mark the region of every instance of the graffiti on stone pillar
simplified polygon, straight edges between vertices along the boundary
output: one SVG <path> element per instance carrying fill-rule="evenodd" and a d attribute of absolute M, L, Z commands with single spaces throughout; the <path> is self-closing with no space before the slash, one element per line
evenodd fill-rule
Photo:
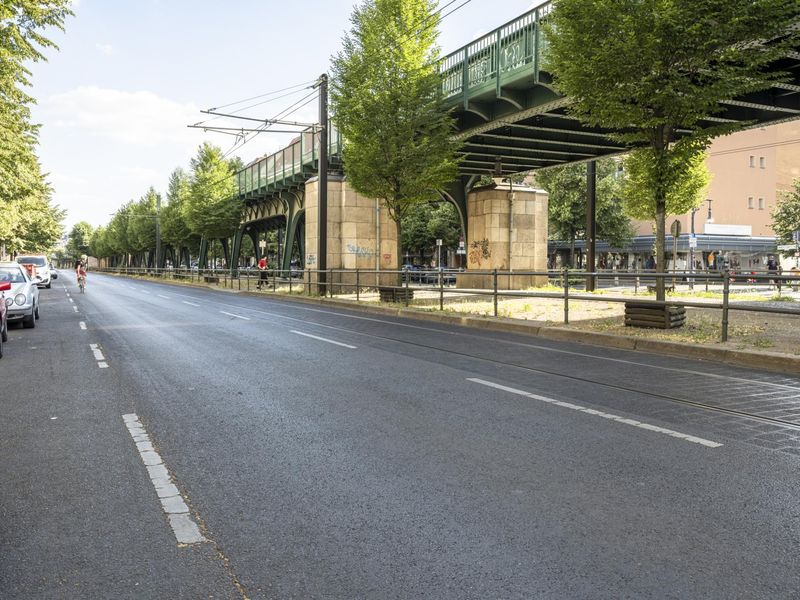
<path fill-rule="evenodd" d="M 479 267 L 482 265 L 482 261 L 491 257 L 491 253 L 488 239 L 485 238 L 481 240 L 476 240 L 470 243 L 470 251 L 468 256 L 470 264 Z"/>
<path fill-rule="evenodd" d="M 370 248 L 355 245 L 351 244 L 347 244 L 347 252 L 355 255 L 359 257 L 371 257 L 377 255 L 376 251 Z"/>
<path fill-rule="evenodd" d="M 306 266 L 310 267 L 316 264 L 316 255 L 314 254 L 307 254 L 306 259 Z"/>

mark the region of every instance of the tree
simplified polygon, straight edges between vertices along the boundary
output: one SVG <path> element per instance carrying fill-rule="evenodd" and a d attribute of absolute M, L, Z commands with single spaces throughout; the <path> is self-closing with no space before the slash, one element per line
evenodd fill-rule
<path fill-rule="evenodd" d="M 746 93 L 766 89 L 781 77 L 764 68 L 785 54 L 797 40 L 797 29 L 790 30 L 789 24 L 797 22 L 796 0 L 760 0 L 756 2 L 734 2 L 723 0 L 558 0 L 546 24 L 548 47 L 546 68 L 553 73 L 556 88 L 571 100 L 570 111 L 585 123 L 621 132 L 613 136 L 628 145 L 648 147 L 653 167 L 649 168 L 656 228 L 657 254 L 663 257 L 668 190 L 679 179 L 674 170 L 704 151 L 714 136 L 734 130 L 731 125 L 701 130 L 701 122 L 721 111 L 720 102 Z M 664 300 L 663 278 L 658 279 L 657 298 Z M 664 261 L 658 261 L 658 270 L 663 273 Z"/>
<path fill-rule="evenodd" d="M 771 214 L 773 221 L 773 228 L 777 237 L 778 243 L 787 245 L 795 244 L 794 233 L 800 230 L 800 178 L 794 181 L 794 189 L 789 191 L 784 192 L 779 196 L 776 206 Z M 793 256 L 796 250 L 796 244 L 794 248 L 786 251 L 786 255 Z"/>
<path fill-rule="evenodd" d="M 171 245 L 176 252 L 176 262 L 180 265 L 180 248 L 187 246 L 196 246 L 199 236 L 193 235 L 185 219 L 184 213 L 190 190 L 190 181 L 188 175 L 180 168 L 176 168 L 171 175 L 166 196 L 168 204 L 161 212 L 161 237 L 165 244 Z"/>
<path fill-rule="evenodd" d="M 365 0 L 351 15 L 352 27 L 345 37 L 342 50 L 332 60 L 331 106 L 335 123 L 342 135 L 344 169 L 351 186 L 363 195 L 383 201 L 398 230 L 396 264 L 401 262 L 402 222 L 415 203 L 425 202 L 457 177 L 457 144 L 453 139 L 454 121 L 443 108 L 437 64 L 438 55 L 435 0 Z"/>
<path fill-rule="evenodd" d="M 34 99 L 22 90 L 30 85 L 30 71 L 27 65 L 45 59 L 42 50 L 56 46 L 40 32 L 52 28 L 63 29 L 64 20 L 70 15 L 70 0 L 3 0 L 0 4 L 0 257 L 7 251 L 46 251 L 60 234 L 60 223 L 64 213 L 50 204 L 50 189 L 41 173 L 35 154 L 39 127 L 30 123 L 30 105 Z"/>
<path fill-rule="evenodd" d="M 587 169 L 585 164 L 574 164 L 538 171 L 535 175 L 536 184 L 545 189 L 549 195 L 548 210 L 549 238 L 559 240 L 570 241 L 570 265 L 574 265 L 574 242 L 578 239 L 585 239 L 586 223 Z M 597 160 L 596 219 L 597 237 L 606 241 L 613 247 L 623 247 L 633 236 L 633 230 L 628 219 L 623 210 L 621 187 L 617 161 L 613 159 Z"/>
<path fill-rule="evenodd" d="M 461 224 L 455 206 L 449 202 L 415 203 L 405 215 L 402 225 L 402 245 L 404 256 L 410 253 L 414 256 L 422 257 L 435 251 L 437 239 L 442 239 L 444 248 L 457 248 L 461 235 Z"/>
<path fill-rule="evenodd" d="M 128 228 L 129 218 L 133 202 L 130 201 L 118 209 L 109 223 L 107 229 L 108 243 L 114 254 L 120 256 L 122 264 L 128 267 L 128 256 L 132 250 L 128 240 Z"/>
<path fill-rule="evenodd" d="M 156 244 L 156 230 L 157 206 L 160 202 L 160 196 L 151 185 L 145 196 L 131 206 L 128 224 L 128 240 L 133 252 L 142 254 L 149 251 L 154 251 Z"/>
<path fill-rule="evenodd" d="M 654 192 L 656 188 L 655 180 L 660 176 L 655 170 L 655 162 L 650 149 L 642 149 L 631 152 L 624 160 L 624 175 L 622 193 L 624 200 L 625 212 L 632 218 L 651 221 L 656 219 Z M 705 200 L 705 191 L 712 178 L 705 162 L 706 153 L 695 153 L 676 164 L 670 165 L 669 172 L 671 180 L 665 195 L 665 214 L 675 215 L 684 214 L 699 206 Z M 664 260 L 662 255 L 658 260 Z"/>
<path fill-rule="evenodd" d="M 234 165 L 225 159 L 220 148 L 205 142 L 198 150 L 196 157 L 191 160 L 191 172 L 188 195 L 183 206 L 183 216 L 187 225 L 193 233 L 204 236 L 208 239 L 226 239 L 233 235 L 240 223 L 242 207 L 237 195 Z"/>
<path fill-rule="evenodd" d="M 85 255 L 89 256 L 91 246 L 92 238 L 94 231 L 92 225 L 85 221 L 82 221 L 75 224 L 70 232 L 67 246 L 67 250 L 73 259 L 78 259 Z"/>

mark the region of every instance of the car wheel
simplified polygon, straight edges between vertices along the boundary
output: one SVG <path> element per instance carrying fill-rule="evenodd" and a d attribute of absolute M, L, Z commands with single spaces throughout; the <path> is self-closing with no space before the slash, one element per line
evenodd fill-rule
<path fill-rule="evenodd" d="M 35 310 L 34 315 L 35 313 L 35 319 L 37 319 L 37 321 L 40 317 L 39 306 L 38 304 L 36 305 L 35 306 Z"/>
<path fill-rule="evenodd" d="M 31 314 L 25 317 L 22 322 L 24 328 L 35 328 L 36 323 L 35 322 L 35 309 L 31 309 Z"/>
<path fill-rule="evenodd" d="M 51 289 L 51 283 L 47 283 L 45 286 L 46 289 Z"/>

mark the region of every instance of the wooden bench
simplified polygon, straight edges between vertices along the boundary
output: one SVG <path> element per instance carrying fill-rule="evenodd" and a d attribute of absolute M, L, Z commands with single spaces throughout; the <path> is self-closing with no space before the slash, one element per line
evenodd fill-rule
<path fill-rule="evenodd" d="M 653 328 L 668 329 L 680 327 L 684 325 L 686 320 L 686 310 L 684 306 L 676 305 L 660 306 L 642 302 L 625 302 L 625 326 L 644 327 Z"/>
<path fill-rule="evenodd" d="M 382 302 L 404 302 L 413 300 L 414 294 L 414 290 L 412 289 L 399 286 L 382 286 L 378 288 L 381 303 Z"/>

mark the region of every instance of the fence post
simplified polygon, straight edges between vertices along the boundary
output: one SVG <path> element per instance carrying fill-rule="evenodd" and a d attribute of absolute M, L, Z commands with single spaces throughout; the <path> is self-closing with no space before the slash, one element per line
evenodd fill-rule
<path fill-rule="evenodd" d="M 498 317 L 498 272 L 496 268 L 493 271 L 493 311 L 494 317 Z"/>
<path fill-rule="evenodd" d="M 405 306 L 408 307 L 409 305 L 409 292 L 410 272 L 407 277 L 405 279 Z"/>
<path fill-rule="evenodd" d="M 723 273 L 723 296 L 722 319 L 722 342 L 726 342 L 728 340 L 729 310 L 729 300 L 730 280 L 728 268 L 726 268 Z"/>
<path fill-rule="evenodd" d="M 707 268 L 705 271 L 705 291 L 708 292 L 708 280 L 709 272 Z"/>
<path fill-rule="evenodd" d="M 289 295 L 293 294 L 292 293 L 292 273 L 291 268 L 290 268 L 288 276 L 289 286 Z"/>
<path fill-rule="evenodd" d="M 329 290 L 330 296 L 330 298 L 333 298 L 334 294 L 333 295 L 332 276 L 333 269 L 328 269 L 327 281 L 327 285 Z"/>
<path fill-rule="evenodd" d="M 304 293 L 310 297 L 311 284 L 310 273 L 310 268 L 307 268 L 304 273 L 303 279 L 304 287 Z M 307 278 L 307 284 L 306 281 L 306 276 Z"/>
<path fill-rule="evenodd" d="M 360 271 L 357 267 L 356 272 L 356 298 L 357 302 L 360 302 Z"/>
<path fill-rule="evenodd" d="M 568 324 L 569 322 L 569 271 L 566 266 L 563 271 L 563 282 L 564 290 L 563 288 L 564 306 L 564 324 Z"/>

